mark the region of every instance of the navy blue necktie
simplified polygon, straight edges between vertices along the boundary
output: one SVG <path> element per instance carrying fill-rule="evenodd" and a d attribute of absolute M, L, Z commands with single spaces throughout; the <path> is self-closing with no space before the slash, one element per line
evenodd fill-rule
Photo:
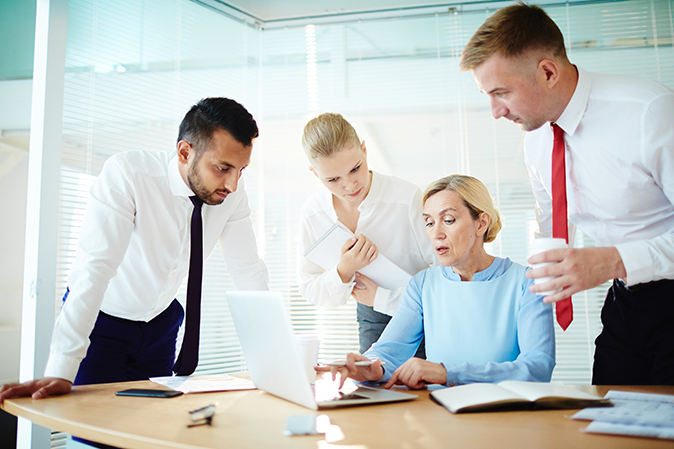
<path fill-rule="evenodd" d="M 180 376 L 186 376 L 192 374 L 196 368 L 198 363 L 199 340 L 200 334 L 200 312 L 203 266 L 203 240 L 202 217 L 201 213 L 203 202 L 199 197 L 193 195 L 190 199 L 194 205 L 191 222 L 191 246 L 186 298 L 186 315 L 184 337 L 180 353 L 172 371 Z"/>

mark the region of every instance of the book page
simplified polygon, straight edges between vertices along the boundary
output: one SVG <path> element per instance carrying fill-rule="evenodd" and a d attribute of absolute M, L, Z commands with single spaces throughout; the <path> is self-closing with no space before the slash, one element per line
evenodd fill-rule
<path fill-rule="evenodd" d="M 498 385 L 516 393 L 532 402 L 549 398 L 592 400 L 601 401 L 602 398 L 577 390 L 570 388 L 559 382 L 552 382 L 548 383 L 540 382 L 508 381 L 502 381 Z"/>
<path fill-rule="evenodd" d="M 528 400 L 510 390 L 503 388 L 498 385 L 487 383 L 475 383 L 471 384 L 458 386 L 435 391 L 431 394 L 435 399 L 447 408 L 454 413 L 476 406 L 490 404 L 494 405 L 504 403 L 528 402 Z"/>

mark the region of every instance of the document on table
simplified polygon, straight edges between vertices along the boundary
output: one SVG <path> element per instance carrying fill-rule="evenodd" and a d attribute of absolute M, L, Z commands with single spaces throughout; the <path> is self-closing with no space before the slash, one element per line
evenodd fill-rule
<path fill-rule="evenodd" d="M 257 389 L 251 380 L 234 377 L 226 374 L 218 374 L 216 375 L 178 376 L 156 377 L 150 378 L 149 380 L 175 390 L 181 391 L 184 393 L 198 393 Z"/>
<path fill-rule="evenodd" d="M 593 420 L 584 431 L 588 432 L 651 437 L 659 438 L 674 439 L 674 396 L 642 393 L 625 392 L 610 390 L 604 398 L 609 398 L 615 407 L 610 408 L 587 408 L 573 415 L 572 419 Z"/>

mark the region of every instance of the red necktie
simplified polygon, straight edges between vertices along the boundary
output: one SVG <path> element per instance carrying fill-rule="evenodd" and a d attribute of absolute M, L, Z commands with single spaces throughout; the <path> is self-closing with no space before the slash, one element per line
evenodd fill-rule
<path fill-rule="evenodd" d="M 173 368 L 174 372 L 179 376 L 188 376 L 194 372 L 198 364 L 198 357 L 200 330 L 200 307 L 202 288 L 203 256 L 203 239 L 202 210 L 203 202 L 198 196 L 191 196 L 190 199 L 194 205 L 191 222 L 191 245 L 188 278 L 186 296 L 186 307 L 185 328 L 181 350 Z"/>
<path fill-rule="evenodd" d="M 559 126 L 553 123 L 551 125 L 554 135 L 554 139 L 552 155 L 552 172 L 551 176 L 552 194 L 552 234 L 553 238 L 564 238 L 568 244 L 567 202 L 566 193 L 565 153 L 564 132 Z M 556 302 L 556 312 L 557 320 L 562 329 L 566 330 L 573 319 L 573 311 L 571 297 Z"/>

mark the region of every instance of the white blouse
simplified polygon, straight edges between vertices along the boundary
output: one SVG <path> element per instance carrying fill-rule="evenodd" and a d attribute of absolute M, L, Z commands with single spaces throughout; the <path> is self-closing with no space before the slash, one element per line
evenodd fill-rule
<path fill-rule="evenodd" d="M 372 172 L 372 184 L 368 194 L 359 207 L 360 215 L 355 233 L 364 235 L 376 245 L 379 251 L 398 266 L 413 275 L 437 262 L 434 249 L 426 234 L 422 214 L 422 193 L 418 187 L 401 179 Z M 347 283 L 343 283 L 335 267 L 327 271 L 303 256 L 304 252 L 338 220 L 334 209 L 332 195 L 327 188 L 322 188 L 307 199 L 301 210 L 299 261 L 300 292 L 308 302 L 329 308 L 335 308 L 347 302 L 355 285 L 355 278 Z M 379 287 L 376 293 L 373 310 L 392 316 L 396 311 L 405 291 L 405 287 L 389 290 Z"/>

